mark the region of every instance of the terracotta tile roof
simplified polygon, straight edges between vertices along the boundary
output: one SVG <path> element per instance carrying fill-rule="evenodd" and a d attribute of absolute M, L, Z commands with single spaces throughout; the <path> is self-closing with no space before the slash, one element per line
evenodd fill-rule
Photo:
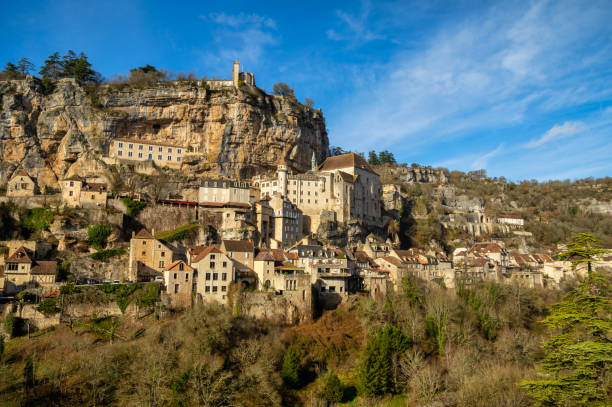
<path fill-rule="evenodd" d="M 253 242 L 248 240 L 222 240 L 222 246 L 226 251 L 235 252 L 253 252 L 254 250 Z"/>
<path fill-rule="evenodd" d="M 134 238 L 149 239 L 154 239 L 154 237 L 150 232 L 143 228 L 136 234 Z"/>
<path fill-rule="evenodd" d="M 518 215 L 504 214 L 499 214 L 498 216 L 498 220 L 499 218 L 514 219 L 523 219 L 522 217 Z"/>
<path fill-rule="evenodd" d="M 164 267 L 164 271 L 184 271 L 193 272 L 194 270 L 191 266 L 187 265 L 183 260 L 176 260 L 165 268 Z M 179 270 L 179 266 L 182 262 L 183 266 L 183 270 Z"/>
<path fill-rule="evenodd" d="M 473 245 L 470 251 L 476 251 L 492 253 L 501 253 L 502 249 L 498 244 L 494 243 L 478 243 L 474 245 Z"/>
<path fill-rule="evenodd" d="M 37 261 L 34 267 L 31 268 L 30 273 L 36 275 L 57 275 L 57 263 L 54 261 Z"/>
<path fill-rule="evenodd" d="M 164 146 L 167 147 L 186 148 L 180 145 L 174 144 L 173 144 L 151 140 L 132 139 L 130 138 L 117 138 L 111 141 L 119 141 L 131 143 L 136 143 L 150 145 Z"/>
<path fill-rule="evenodd" d="M 223 254 L 220 249 L 221 248 L 217 245 L 211 245 L 205 249 L 200 252 L 192 262 L 192 263 L 196 263 L 200 261 L 210 254 L 212 253 Z"/>
<path fill-rule="evenodd" d="M 319 171 L 329 171 L 343 168 L 354 167 L 362 169 L 371 172 L 376 173 L 363 157 L 354 153 L 350 153 L 348 154 L 339 155 L 326 158 L 324 162 L 319 166 Z"/>
<path fill-rule="evenodd" d="M 13 174 L 13 178 L 19 176 L 24 176 L 29 178 L 30 177 L 28 173 L 24 170 L 22 169 Z"/>
<path fill-rule="evenodd" d="M 21 246 L 10 256 L 4 261 L 6 262 L 19 263 L 32 263 L 32 261 L 29 255 L 27 250 L 22 246 Z"/>
<path fill-rule="evenodd" d="M 403 262 L 395 257 L 391 256 L 386 256 L 382 258 L 382 259 L 393 265 L 397 267 L 401 267 L 403 264 Z"/>

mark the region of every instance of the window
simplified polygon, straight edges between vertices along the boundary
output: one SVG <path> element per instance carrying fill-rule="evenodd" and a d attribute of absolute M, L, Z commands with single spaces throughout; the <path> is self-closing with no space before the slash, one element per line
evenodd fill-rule
<path fill-rule="evenodd" d="M 211 260 L 214 260 L 215 259 L 215 255 L 213 254 L 211 254 L 210 257 Z"/>
<path fill-rule="evenodd" d="M 180 262 L 182 263 L 179 263 L 179 270 L 182 271 L 184 270 L 184 263 Z"/>
<path fill-rule="evenodd" d="M 148 149 L 149 151 L 153 151 L 153 147 L 151 146 L 149 146 Z"/>
<path fill-rule="evenodd" d="M 213 278 L 211 279 L 215 280 L 218 280 L 218 273 L 213 273 Z"/>
<path fill-rule="evenodd" d="M 222 264 L 223 269 L 224 268 L 227 267 L 227 262 L 224 261 Z"/>
<path fill-rule="evenodd" d="M 69 191 L 69 196 L 72 197 L 73 195 L 73 191 Z"/>
<path fill-rule="evenodd" d="M 177 157 L 177 162 L 180 162 L 181 160 L 181 158 L 179 157 Z"/>
<path fill-rule="evenodd" d="M 168 153 L 171 153 L 172 152 L 172 148 L 168 148 Z"/>
<path fill-rule="evenodd" d="M 158 150 L 158 152 L 163 152 L 163 148 L 161 147 L 159 147 Z"/>
<path fill-rule="evenodd" d="M 222 281 L 226 281 L 227 279 L 227 273 L 222 273 L 221 278 L 222 276 Z"/>
<path fill-rule="evenodd" d="M 118 145 L 119 147 L 123 147 L 123 143 L 121 142 L 119 142 Z"/>
<path fill-rule="evenodd" d="M 162 160 L 162 155 L 159 155 L 157 156 L 158 160 Z"/>
<path fill-rule="evenodd" d="M 138 148 L 139 150 L 143 150 L 143 145 L 139 145 Z"/>
<path fill-rule="evenodd" d="M 225 285 L 221 287 L 221 291 L 224 292 L 228 291 L 227 290 L 227 285 L 226 287 Z"/>
<path fill-rule="evenodd" d="M 161 257 L 165 257 L 165 253 L 163 250 L 161 253 Z"/>
<path fill-rule="evenodd" d="M 177 279 L 177 273 L 173 273 L 173 279 Z"/>
<path fill-rule="evenodd" d="M 329 288 L 329 292 L 335 292 L 335 286 L 330 286 Z"/>
<path fill-rule="evenodd" d="M 218 288 L 217 286 L 213 286 L 212 288 L 212 292 L 215 293 L 216 293 Z"/>
<path fill-rule="evenodd" d="M 205 292 L 208 293 L 210 292 L 210 286 L 206 286 L 205 288 Z"/>
<path fill-rule="evenodd" d="M 18 264 L 14 263 L 9 263 L 8 266 L 8 270 L 13 271 L 19 270 L 18 269 Z"/>
<path fill-rule="evenodd" d="M 189 281 L 189 273 L 185 273 L 185 280 L 186 282 Z"/>
<path fill-rule="evenodd" d="M 210 266 L 211 269 L 215 268 L 215 262 L 210 262 L 209 266 Z"/>
<path fill-rule="evenodd" d="M 212 273 L 206 273 L 206 277 L 205 278 L 206 280 L 210 280 L 211 274 Z"/>
<path fill-rule="evenodd" d="M 130 156 L 131 158 L 133 154 L 130 150 L 128 153 L 129 158 Z"/>
<path fill-rule="evenodd" d="M 177 149 L 177 153 L 180 154 L 182 153 L 182 150 L 181 149 Z"/>
<path fill-rule="evenodd" d="M 129 144 L 128 148 L 131 149 L 133 148 L 133 144 Z"/>
<path fill-rule="evenodd" d="M 119 157 L 120 156 L 122 156 L 122 152 L 120 149 L 118 152 Z"/>
<path fill-rule="evenodd" d="M 168 161 L 171 161 L 172 157 L 170 156 L 167 157 Z"/>
<path fill-rule="evenodd" d="M 179 284 L 175 284 L 174 287 L 174 293 L 178 293 L 179 291 Z"/>
<path fill-rule="evenodd" d="M 160 261 L 159 264 L 159 268 L 165 267 L 164 266 L 164 261 Z"/>
<path fill-rule="evenodd" d="M 152 160 L 152 154 L 148 154 L 148 159 L 151 160 Z"/>
<path fill-rule="evenodd" d="M 138 158 L 142 158 L 142 153 L 138 153 Z"/>

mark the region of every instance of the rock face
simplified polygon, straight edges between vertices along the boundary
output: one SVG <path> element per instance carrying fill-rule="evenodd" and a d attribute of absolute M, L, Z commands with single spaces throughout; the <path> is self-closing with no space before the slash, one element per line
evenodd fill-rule
<path fill-rule="evenodd" d="M 405 183 L 435 183 L 444 184 L 448 182 L 448 178 L 444 170 L 430 167 L 416 166 L 418 165 L 408 166 L 404 164 L 399 166 L 389 166 L 387 170 L 393 176 Z"/>
<path fill-rule="evenodd" d="M 329 145 L 324 118 L 320 111 L 303 106 L 292 98 L 267 95 L 256 88 L 244 87 L 240 89 L 229 87 L 213 90 L 197 82 L 163 83 L 143 88 L 114 85 L 104 85 L 94 88 L 84 88 L 71 79 L 63 79 L 57 82 L 52 93 L 46 95 L 39 79 L 29 77 L 24 80 L 0 82 L 0 177 L 0 184 L 5 183 L 17 166 L 21 164 L 40 185 L 56 186 L 58 180 L 76 173 L 102 173 L 107 168 L 101 158 L 107 154 L 111 139 L 122 137 L 147 139 L 185 146 L 190 153 L 181 168 L 187 175 L 198 175 L 208 172 L 235 177 L 247 177 L 272 171 L 282 158 L 297 171 L 309 170 L 313 151 L 320 163 L 328 154 Z"/>

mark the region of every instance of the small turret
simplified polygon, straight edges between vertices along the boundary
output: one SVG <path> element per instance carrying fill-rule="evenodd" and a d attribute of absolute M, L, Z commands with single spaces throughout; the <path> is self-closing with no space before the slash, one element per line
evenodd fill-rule
<path fill-rule="evenodd" d="M 315 153 L 314 150 L 312 155 L 311 162 L 311 171 L 314 173 L 316 170 L 317 166 L 317 162 Z"/>

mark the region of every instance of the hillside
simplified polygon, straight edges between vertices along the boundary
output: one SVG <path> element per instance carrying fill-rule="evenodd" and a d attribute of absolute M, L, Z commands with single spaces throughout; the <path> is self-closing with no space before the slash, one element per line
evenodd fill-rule
<path fill-rule="evenodd" d="M 292 97 L 270 96 L 254 86 L 226 87 L 211 88 L 205 81 L 176 81 L 134 86 L 124 84 L 80 85 L 73 79 L 62 79 L 56 82 L 52 91 L 48 94 L 38 78 L 28 77 L 23 80 L 0 81 L 0 155 L 4 158 L 0 164 L 0 184 L 5 183 L 17 166 L 22 165 L 28 173 L 36 178 L 41 190 L 45 185 L 57 186 L 57 180 L 76 173 L 100 173 L 106 171 L 100 157 L 107 154 L 111 139 L 125 137 L 161 141 L 186 147 L 189 155 L 183 162 L 182 170 L 190 175 L 219 171 L 222 175 L 248 177 L 271 170 L 282 157 L 299 172 L 309 169 L 313 151 L 320 161 L 328 155 L 328 142 L 324 117 L 320 111 L 300 104 Z"/>

